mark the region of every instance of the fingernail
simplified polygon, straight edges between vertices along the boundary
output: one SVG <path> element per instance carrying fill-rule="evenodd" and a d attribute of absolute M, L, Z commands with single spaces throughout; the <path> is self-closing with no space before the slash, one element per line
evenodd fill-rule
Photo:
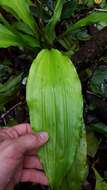
<path fill-rule="evenodd" d="M 38 136 L 40 136 L 42 141 L 45 142 L 48 140 L 48 133 L 46 132 L 42 132 L 38 134 L 40 135 Z"/>

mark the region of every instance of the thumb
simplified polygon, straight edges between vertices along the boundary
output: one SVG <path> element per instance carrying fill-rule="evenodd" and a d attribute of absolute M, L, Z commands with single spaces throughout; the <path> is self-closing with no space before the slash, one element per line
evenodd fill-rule
<path fill-rule="evenodd" d="M 48 138 L 48 134 L 45 132 L 40 132 L 42 133 L 32 134 L 28 134 L 24 136 L 19 137 L 17 140 L 15 140 L 14 146 L 20 149 L 21 152 L 24 153 L 28 151 L 30 151 L 34 149 L 39 149 L 43 144 L 47 142 Z"/>

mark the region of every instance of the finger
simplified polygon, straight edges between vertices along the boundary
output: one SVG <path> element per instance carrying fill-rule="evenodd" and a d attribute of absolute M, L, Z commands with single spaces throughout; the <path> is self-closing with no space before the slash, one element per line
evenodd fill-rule
<path fill-rule="evenodd" d="M 40 162 L 39 158 L 34 156 L 26 156 L 24 160 L 23 168 L 28 169 L 42 169 L 42 164 Z"/>
<path fill-rule="evenodd" d="M 48 138 L 48 134 L 45 132 L 40 132 L 42 133 L 38 133 L 34 135 L 35 134 L 30 134 L 23 136 L 20 137 L 13 141 L 15 142 L 13 144 L 14 148 L 15 148 L 19 150 L 23 153 L 29 152 L 30 151 L 34 149 L 36 149 L 36 150 L 40 148 L 43 144 L 47 142 Z"/>
<path fill-rule="evenodd" d="M 16 138 L 20 136 L 26 135 L 27 134 L 32 133 L 32 130 L 30 125 L 26 123 L 24 124 L 17 125 L 11 128 L 6 129 L 6 133 L 12 138 Z"/>
<path fill-rule="evenodd" d="M 44 173 L 42 172 L 31 169 L 27 170 L 23 170 L 22 173 L 21 177 L 20 182 L 31 182 L 40 184 L 44 185 L 48 185 L 48 180 Z"/>
<path fill-rule="evenodd" d="M 0 139 L 4 139 L 2 140 L 9 138 L 14 139 L 12 138 L 17 138 L 17 137 L 32 133 L 32 130 L 30 125 L 26 123 L 24 124 L 16 125 L 16 126 L 9 128 L 5 128 L 0 131 L 0 137 L 3 137 L 1 138 Z"/>
<path fill-rule="evenodd" d="M 11 142 L 5 141 L 8 142 L 7 147 L 4 142 L 3 146 L 4 144 L 5 146 L 5 150 L 3 152 L 4 157 L 8 158 L 8 159 L 12 160 L 13 163 L 14 161 L 13 168 L 16 161 L 19 162 L 23 157 L 24 156 L 29 152 L 35 149 L 35 151 L 39 149 L 43 144 L 47 142 L 48 136 L 49 135 L 45 132 L 40 132 L 42 133 L 37 133 L 36 135 L 32 134 L 28 134 L 24 136 L 22 136 L 16 139 L 12 140 L 9 141 Z"/>
<path fill-rule="evenodd" d="M 15 129 L 18 133 L 18 134 L 22 136 L 23 135 L 27 134 L 32 133 L 32 129 L 30 125 L 31 124 L 25 123 L 23 124 L 17 125 L 14 127 L 12 128 Z"/>

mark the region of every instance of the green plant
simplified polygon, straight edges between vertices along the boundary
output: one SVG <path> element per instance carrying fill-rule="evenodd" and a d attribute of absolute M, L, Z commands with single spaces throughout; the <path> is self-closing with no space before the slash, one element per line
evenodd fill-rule
<path fill-rule="evenodd" d="M 107 16 L 106 12 L 93 12 L 84 18 L 71 25 L 69 25 L 65 31 L 62 31 L 60 35 L 56 32 L 55 28 L 58 22 L 59 22 L 63 21 L 64 17 L 63 15 L 68 14 L 68 17 L 72 15 L 74 11 L 78 8 L 77 3 L 74 1 L 72 6 L 76 8 L 72 10 L 71 6 L 71 14 L 68 12 L 63 13 L 63 8 L 64 6 L 67 10 L 66 6 L 69 6 L 70 2 L 69 3 L 65 1 L 58 0 L 52 3 L 51 8 L 49 7 L 48 2 L 43 1 L 37 1 L 35 6 L 34 7 L 36 12 L 37 10 L 37 15 L 33 14 L 36 18 L 35 20 L 30 9 L 34 6 L 33 5 L 32 1 L 28 0 L 23 0 L 23 3 L 21 0 L 17 1 L 12 0 L 9 4 L 7 0 L 0 0 L 0 7 L 1 7 L 5 10 L 11 14 L 12 14 L 15 19 L 14 23 L 10 24 L 9 20 L 7 20 L 6 21 L 5 14 L 0 14 L 0 47 L 7 48 L 5 47 L 13 46 L 17 46 L 23 48 L 29 48 L 38 49 L 54 47 L 56 43 L 61 43 L 62 49 L 63 47 L 67 50 L 71 49 L 73 50 L 72 38 L 72 34 L 76 32 L 79 29 L 86 26 L 91 24 L 103 22 L 107 23 Z M 38 14 L 37 7 L 39 7 L 39 12 Z M 69 39 L 69 45 L 66 43 Z"/>
<path fill-rule="evenodd" d="M 97 24 L 103 22 L 107 25 L 107 16 L 106 12 L 89 12 L 87 16 L 74 23 L 67 23 L 66 29 L 59 32 L 57 30 L 57 23 L 62 24 L 64 18 L 68 18 L 72 16 L 79 5 L 77 1 L 72 1 L 73 6 L 70 7 L 69 14 L 65 12 L 63 7 L 68 6 L 71 2 L 59 0 L 53 1 L 49 5 L 49 1 L 35 1 L 35 5 L 32 0 L 11 0 L 8 4 L 8 0 L 0 0 L 0 6 L 3 10 L 0 16 L 0 48 L 7 48 L 11 46 L 17 46 L 23 50 L 28 48 L 35 52 L 38 52 L 43 49 L 34 61 L 31 68 L 28 81 L 28 94 L 27 99 L 30 110 L 31 123 L 35 131 L 39 131 L 44 129 L 49 132 L 50 139 L 47 145 L 41 149 L 40 154 L 46 173 L 48 176 L 50 185 L 53 189 L 64 190 L 68 188 L 70 190 L 75 189 L 79 190 L 83 181 L 86 169 L 85 167 L 86 153 L 86 141 L 84 133 L 85 133 L 82 115 L 83 111 L 81 95 L 80 82 L 76 73 L 73 65 L 70 61 L 69 58 L 63 55 L 59 51 L 54 49 L 60 45 L 60 50 L 64 49 L 63 53 L 72 56 L 76 50 L 75 43 L 75 33 L 79 30 L 91 24 Z M 46 96 L 47 100 L 44 109 L 41 105 L 44 97 L 44 93 L 47 93 L 47 83 L 49 86 L 49 94 Z M 13 22 L 5 17 L 4 10 L 13 16 L 14 22 Z M 61 139 L 62 143 L 65 147 L 59 155 L 60 147 L 59 137 Z M 64 105 L 61 123 L 59 117 L 62 111 L 62 101 Z M 42 112 L 48 114 L 48 119 L 46 119 L 46 115 L 41 119 Z M 55 87 L 55 98 L 50 89 Z M 53 125 L 58 126 L 59 131 L 53 130 Z M 77 166 L 81 172 L 78 172 L 77 178 L 75 170 Z M 62 156 L 63 163 L 57 165 L 57 155 L 58 157 L 58 162 L 59 164 Z M 42 95 L 38 90 L 40 88 L 45 91 Z M 57 88 L 57 85 L 62 87 L 60 93 Z M 64 131 L 64 126 L 70 126 L 69 129 Z M 80 154 L 80 147 L 82 147 L 83 153 Z M 56 158 L 53 160 L 53 158 L 52 150 Z M 54 160 L 56 166 L 51 165 Z M 57 141 L 54 140 L 57 134 Z M 75 183 L 78 177 L 78 184 Z M 48 106 L 49 100 L 52 101 Z M 83 4 L 82 0 L 79 4 Z M 64 97 L 61 96 L 64 92 Z M 65 149 L 66 154 L 63 153 Z M 34 70 L 37 75 L 35 76 Z M 49 108 L 48 112 L 47 112 L 47 108 Z M 81 159 L 78 159 L 79 155 Z M 42 84 L 43 86 L 38 86 Z M 65 132 L 67 136 L 65 137 Z M 43 84 L 41 82 L 42 79 Z M 39 13 L 38 9 L 39 6 Z"/>

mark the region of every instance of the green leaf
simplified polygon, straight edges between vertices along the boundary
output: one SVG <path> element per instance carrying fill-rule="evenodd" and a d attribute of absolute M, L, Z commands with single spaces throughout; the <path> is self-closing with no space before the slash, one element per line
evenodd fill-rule
<path fill-rule="evenodd" d="M 20 46 L 20 41 L 18 36 L 16 35 L 10 30 L 5 26 L 2 24 L 0 24 L 0 48 L 6 48 L 10 46 Z"/>
<path fill-rule="evenodd" d="M 106 65 L 102 65 L 98 67 L 95 71 L 91 79 L 89 84 L 90 90 L 96 94 L 101 96 L 105 98 L 107 98 L 107 67 Z"/>
<path fill-rule="evenodd" d="M 46 38 L 50 45 L 51 44 L 52 44 L 55 39 L 56 36 L 55 31 L 55 27 L 58 21 L 59 23 L 61 15 L 61 14 L 63 6 L 64 0 L 57 0 L 55 8 L 54 13 L 49 22 L 46 26 L 45 30 L 45 34 Z"/>
<path fill-rule="evenodd" d="M 77 151 L 74 161 L 72 168 L 68 176 L 68 182 L 70 190 L 81 190 L 82 185 L 86 177 L 87 170 L 86 159 L 87 152 L 86 137 L 85 131 L 83 128 L 82 132 L 79 145 Z M 77 171 L 77 167 L 78 169 L 78 174 Z"/>
<path fill-rule="evenodd" d="M 83 3 L 89 7 L 92 7 L 94 4 L 94 0 L 84 0 L 84 2 Z"/>
<path fill-rule="evenodd" d="M 79 144 L 78 143 L 77 151 L 75 155 L 74 163 L 73 163 L 72 167 L 68 173 L 68 174 L 64 179 L 62 183 L 62 185 L 61 190 L 81 190 L 81 187 L 85 179 L 87 174 L 87 171 L 88 167 L 87 169 L 86 159 L 87 151 L 86 138 L 86 134 L 84 129 L 83 127 L 82 132 Z M 78 173 L 77 171 L 78 169 Z"/>
<path fill-rule="evenodd" d="M 29 35 L 25 34 L 19 33 L 20 39 L 20 41 L 22 37 L 23 45 L 24 47 L 28 46 L 33 48 L 40 47 L 40 45 L 37 39 Z"/>
<path fill-rule="evenodd" d="M 10 28 L 5 26 L 6 25 L 0 24 L 0 48 L 6 48 L 12 46 L 16 46 L 20 47 L 18 46 L 26 47 L 26 46 L 34 48 L 36 47 L 40 47 L 40 45 L 37 39 L 32 36 L 25 34 L 23 34 L 14 30 L 13 31 L 8 29 Z"/>
<path fill-rule="evenodd" d="M 103 124 L 105 123 L 98 122 L 97 123 L 93 123 L 89 125 L 90 128 L 95 131 L 102 134 L 106 137 L 107 137 L 107 125 Z"/>
<path fill-rule="evenodd" d="M 34 36 L 33 32 L 32 31 L 29 27 L 28 25 L 23 22 L 15 22 L 13 25 L 13 26 L 15 29 L 16 30 L 29 35 Z"/>
<path fill-rule="evenodd" d="M 86 17 L 82 19 L 81 19 L 74 24 L 65 31 L 67 32 L 64 32 L 64 35 L 66 35 L 77 30 L 78 29 L 86 26 L 92 24 L 103 22 L 107 23 L 107 13 L 103 12 L 94 12 L 92 13 Z"/>
<path fill-rule="evenodd" d="M 9 8 L 10 10 L 14 11 L 19 18 L 23 20 L 23 22 L 24 22 L 29 25 L 30 28 L 34 31 L 35 31 L 35 23 L 33 18 L 30 12 L 29 5 L 28 1 L 26 0 L 8 0 L 10 1 L 6 0 L 0 0 L 0 6 Z"/>
<path fill-rule="evenodd" d="M 94 157 L 98 149 L 99 145 L 100 142 L 98 140 L 92 131 L 88 131 L 87 134 L 87 150 L 88 156 L 93 157 Z"/>
<path fill-rule="evenodd" d="M 94 168 L 94 170 L 96 178 L 96 185 L 95 190 L 107 190 L 107 184 L 104 180 Z"/>
<path fill-rule="evenodd" d="M 5 65 L 2 63 L 0 63 L 0 83 L 2 83 L 8 79 L 12 71 L 9 66 Z"/>
<path fill-rule="evenodd" d="M 63 7 L 61 18 L 62 19 L 67 19 L 72 16 L 77 7 L 78 4 L 77 3 L 75 0 L 71 0 L 67 2 L 66 2 Z"/>
<path fill-rule="evenodd" d="M 54 2 L 53 0 L 41 0 L 43 6 L 49 8 L 47 9 L 53 10 L 53 6 Z"/>
<path fill-rule="evenodd" d="M 90 39 L 91 38 L 91 34 L 90 36 L 87 31 L 83 30 L 79 30 L 74 34 L 76 34 L 76 38 L 81 41 L 85 41 Z"/>
<path fill-rule="evenodd" d="M 9 23 L 8 22 L 3 16 L 3 15 L 0 14 L 0 23 L 6 25 L 4 26 L 9 27 Z"/>
<path fill-rule="evenodd" d="M 18 93 L 20 83 L 22 76 L 22 74 L 18 75 L 17 77 L 9 79 L 6 83 L 2 84 L 0 82 L 0 109 L 8 102 L 11 100 L 13 100 L 13 99 L 16 95 L 17 91 Z"/>

